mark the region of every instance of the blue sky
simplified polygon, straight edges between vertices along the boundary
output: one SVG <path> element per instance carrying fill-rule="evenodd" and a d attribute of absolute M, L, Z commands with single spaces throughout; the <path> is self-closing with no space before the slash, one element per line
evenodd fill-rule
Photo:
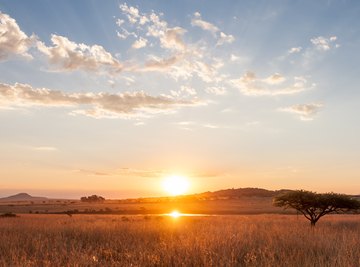
<path fill-rule="evenodd" d="M 186 175 L 191 181 L 191 193 L 235 187 L 285 188 L 357 193 L 360 185 L 360 144 L 358 70 L 360 40 L 359 27 L 360 2 L 353 1 L 102 1 L 0 1 L 0 121 L 3 126 L 0 135 L 0 178 L 0 195 L 21 191 L 58 196 L 76 197 L 95 191 L 109 197 L 162 195 L 161 180 L 171 174 Z"/>

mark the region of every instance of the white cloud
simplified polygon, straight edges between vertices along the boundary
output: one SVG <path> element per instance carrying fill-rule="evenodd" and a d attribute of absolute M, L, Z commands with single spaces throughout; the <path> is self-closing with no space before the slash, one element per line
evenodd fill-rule
<path fill-rule="evenodd" d="M 117 19 L 116 23 L 120 28 L 125 22 L 125 21 L 121 19 Z"/>
<path fill-rule="evenodd" d="M 208 87 L 204 90 L 208 93 L 216 95 L 225 95 L 226 93 L 227 92 L 225 87 L 221 86 L 215 86 L 211 87 Z"/>
<path fill-rule="evenodd" d="M 274 73 L 276 74 L 271 75 L 268 77 L 262 80 L 264 81 L 264 82 L 272 85 L 274 84 L 278 84 L 282 83 L 286 80 L 285 77 L 278 73 Z"/>
<path fill-rule="evenodd" d="M 205 21 L 201 18 L 201 14 L 199 12 L 195 12 L 194 14 L 194 18 L 191 21 L 191 25 L 194 26 L 200 27 L 202 29 L 210 32 L 215 36 L 216 34 L 219 30 L 220 29 L 213 24 L 209 22 Z"/>
<path fill-rule="evenodd" d="M 148 40 L 142 37 L 141 37 L 133 43 L 132 48 L 136 49 L 140 49 L 141 48 L 146 47 L 146 46 L 148 42 Z"/>
<path fill-rule="evenodd" d="M 122 12 L 126 14 L 129 22 L 133 24 L 135 24 L 138 20 L 140 16 L 139 14 L 139 10 L 136 8 L 131 6 L 129 7 L 125 2 L 123 5 L 122 3 L 119 7 L 122 11 Z"/>
<path fill-rule="evenodd" d="M 168 23 L 160 18 L 161 14 L 157 14 L 154 12 L 149 13 L 151 14 L 142 13 L 135 7 L 129 6 L 125 3 L 120 6 L 121 11 L 126 15 L 130 23 L 136 25 L 139 31 L 146 31 L 146 35 L 152 37 L 157 38 L 160 42 L 161 47 L 171 50 L 179 51 L 182 52 L 186 50 L 186 46 L 182 39 L 182 35 L 187 31 L 180 27 L 169 28 Z M 133 32 L 129 32 L 124 28 L 122 28 L 122 32 L 118 32 L 118 36 L 123 39 L 126 39 L 130 35 L 138 36 Z M 139 39 L 133 46 L 138 47 L 142 44 L 144 48 L 144 42 L 139 43 Z"/>
<path fill-rule="evenodd" d="M 8 15 L 0 12 L 0 61 L 8 59 L 11 55 L 20 55 L 26 58 L 32 59 L 32 56 L 27 52 L 34 43 L 36 39 L 35 35 L 28 37 L 20 28 L 16 22 L 16 20 L 12 18 Z"/>
<path fill-rule="evenodd" d="M 124 28 L 122 26 L 121 31 L 122 32 L 117 31 L 117 36 L 121 39 L 126 39 L 130 36 L 134 36 L 132 37 L 136 38 L 138 37 L 136 33 L 134 32 L 130 32 Z"/>
<path fill-rule="evenodd" d="M 214 37 L 218 39 L 217 46 L 219 46 L 227 43 L 231 43 L 235 41 L 235 37 L 232 35 L 223 33 L 218 27 L 213 24 L 202 19 L 201 15 L 199 12 L 195 12 L 193 17 L 191 21 L 191 25 L 194 26 L 199 27 L 204 30 L 212 33 Z"/>
<path fill-rule="evenodd" d="M 292 54 L 301 52 L 302 48 L 303 47 L 293 47 L 288 50 L 288 54 Z"/>
<path fill-rule="evenodd" d="M 319 111 L 323 106 L 323 104 L 319 103 L 313 103 L 309 104 L 301 104 L 293 105 L 288 107 L 280 108 L 278 110 L 283 112 L 287 112 L 296 114 L 300 116 L 300 119 L 306 121 L 313 120 L 313 118 Z"/>
<path fill-rule="evenodd" d="M 160 58 L 153 56 L 151 57 L 153 58 L 146 62 L 144 68 L 143 67 L 142 71 L 158 71 L 165 70 L 167 71 L 170 67 L 178 62 L 181 58 L 178 56 L 173 56 L 169 58 L 160 59 Z"/>
<path fill-rule="evenodd" d="M 295 94 L 307 90 L 314 88 L 316 84 L 310 84 L 309 86 L 307 79 L 303 77 L 294 77 L 292 82 L 286 86 L 280 87 L 277 86 L 285 81 L 285 77 L 277 73 L 274 74 L 264 79 L 258 79 L 254 72 L 246 72 L 241 78 L 237 79 L 230 80 L 229 84 L 239 89 L 241 93 L 245 95 L 252 96 L 267 96 L 290 95 Z"/>
<path fill-rule="evenodd" d="M 148 95 L 142 91 L 138 92 L 128 92 L 116 94 L 112 94 L 104 92 L 98 93 L 68 93 L 61 91 L 44 88 L 33 88 L 27 84 L 21 84 L 17 83 L 13 85 L 5 84 L 0 83 L 0 101 L 9 106 L 20 106 L 24 107 L 41 106 L 62 107 L 66 106 L 70 108 L 78 108 L 71 113 L 74 114 L 81 114 L 97 118 L 108 117 L 133 117 L 151 114 L 171 111 L 181 106 L 195 105 L 202 104 L 198 101 L 192 100 L 177 100 L 172 98 L 161 96 L 156 97 Z"/>
<path fill-rule="evenodd" d="M 190 96 L 193 96 L 197 94 L 196 90 L 193 88 L 189 86 L 181 86 L 181 92 L 183 92 Z"/>
<path fill-rule="evenodd" d="M 220 37 L 217 43 L 217 45 L 222 45 L 227 43 L 231 43 L 235 41 L 235 39 L 233 35 L 228 35 L 224 34 L 226 33 L 220 32 Z"/>
<path fill-rule="evenodd" d="M 184 86 L 184 85 L 179 88 L 181 89 L 177 91 L 173 90 L 170 91 L 171 95 L 175 97 L 191 97 L 197 95 L 197 93 L 195 89 L 189 86 Z"/>
<path fill-rule="evenodd" d="M 186 30 L 180 27 L 174 27 L 176 28 L 172 28 L 166 29 L 166 30 L 164 35 L 160 37 L 160 40 L 162 47 L 169 49 L 177 50 L 180 51 L 184 52 L 186 50 L 186 46 L 182 39 L 182 35 L 186 32 Z"/>
<path fill-rule="evenodd" d="M 47 46 L 42 42 L 38 42 L 37 47 L 42 53 L 48 57 L 50 63 L 60 70 L 65 71 L 81 70 L 97 72 L 105 68 L 113 72 L 118 72 L 123 69 L 123 65 L 101 46 L 97 45 L 89 46 L 82 43 L 78 44 L 69 40 L 68 38 L 53 34 L 51 40 L 54 46 Z"/>
<path fill-rule="evenodd" d="M 318 37 L 313 38 L 310 40 L 312 44 L 316 47 L 317 50 L 323 51 L 327 51 L 334 47 L 338 47 L 340 45 L 334 43 L 337 39 L 337 37 L 336 36 L 332 36 L 328 38 L 322 36 L 318 36 Z"/>

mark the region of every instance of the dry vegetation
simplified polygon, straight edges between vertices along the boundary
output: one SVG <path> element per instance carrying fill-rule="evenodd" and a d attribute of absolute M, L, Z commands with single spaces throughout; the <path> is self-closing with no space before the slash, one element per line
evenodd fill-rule
<path fill-rule="evenodd" d="M 164 198 L 121 200 L 108 200 L 98 203 L 94 203 L 66 200 L 52 200 L 32 202 L 28 201 L 8 202 L 0 202 L 0 213 L 12 212 L 17 213 L 65 213 L 69 211 L 74 213 L 122 214 L 161 214 L 166 213 L 170 210 L 178 209 L 186 213 L 217 214 L 251 214 L 274 213 L 294 213 L 294 211 L 288 210 L 285 211 L 281 208 L 273 206 L 271 197 L 244 197 L 236 199 L 222 199 L 202 200 L 183 197 L 183 198 L 173 197 L 175 198 Z"/>
<path fill-rule="evenodd" d="M 147 217 L 142 216 L 98 215 L 75 215 L 71 217 L 64 215 L 22 215 L 17 218 L 0 218 L 0 266 L 302 266 L 360 266 L 360 215 L 330 215 L 322 219 L 314 229 L 310 228 L 307 221 L 303 217 L 292 215 L 269 215 L 189 217 L 172 218 L 159 216 Z"/>

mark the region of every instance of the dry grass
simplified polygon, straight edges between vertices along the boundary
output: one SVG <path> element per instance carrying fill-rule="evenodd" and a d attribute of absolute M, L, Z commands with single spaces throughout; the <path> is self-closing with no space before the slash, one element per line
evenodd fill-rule
<path fill-rule="evenodd" d="M 358 215 L 328 216 L 320 220 L 315 229 L 311 229 L 304 218 L 291 215 L 269 215 L 190 217 L 173 218 L 133 216 L 124 218 L 120 216 L 108 215 L 95 216 L 85 215 L 75 215 L 71 217 L 64 215 L 21 215 L 21 218 L 0 218 L 0 266 L 302 266 L 360 266 L 360 219 Z"/>

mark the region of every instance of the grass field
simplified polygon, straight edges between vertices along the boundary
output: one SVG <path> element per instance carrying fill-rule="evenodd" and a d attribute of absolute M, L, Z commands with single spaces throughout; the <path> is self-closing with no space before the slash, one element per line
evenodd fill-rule
<path fill-rule="evenodd" d="M 135 199 L 130 201 L 118 200 L 109 200 L 99 203 L 89 203 L 77 201 L 64 200 L 60 201 L 53 200 L 33 202 L 28 201 L 18 202 L 0 202 L 0 214 L 8 212 L 19 213 L 56 213 L 70 211 L 76 211 L 80 213 L 119 214 L 160 214 L 167 213 L 172 210 L 179 210 L 185 213 L 220 214 L 251 214 L 274 213 L 290 213 L 294 214 L 294 211 L 290 210 L 285 211 L 281 208 L 273 206 L 271 197 L 243 197 L 236 199 L 199 200 L 188 198 L 174 198 L 158 199 L 151 199 L 147 200 Z"/>
<path fill-rule="evenodd" d="M 300 266 L 360 266 L 360 215 L 333 215 L 322 218 L 314 229 L 310 228 L 308 221 L 301 216 L 291 215 L 247 215 L 192 217 L 182 217 L 176 218 L 157 216 L 85 215 L 75 215 L 71 217 L 64 215 L 23 215 L 17 218 L 0 218 L 0 266 Z"/>

